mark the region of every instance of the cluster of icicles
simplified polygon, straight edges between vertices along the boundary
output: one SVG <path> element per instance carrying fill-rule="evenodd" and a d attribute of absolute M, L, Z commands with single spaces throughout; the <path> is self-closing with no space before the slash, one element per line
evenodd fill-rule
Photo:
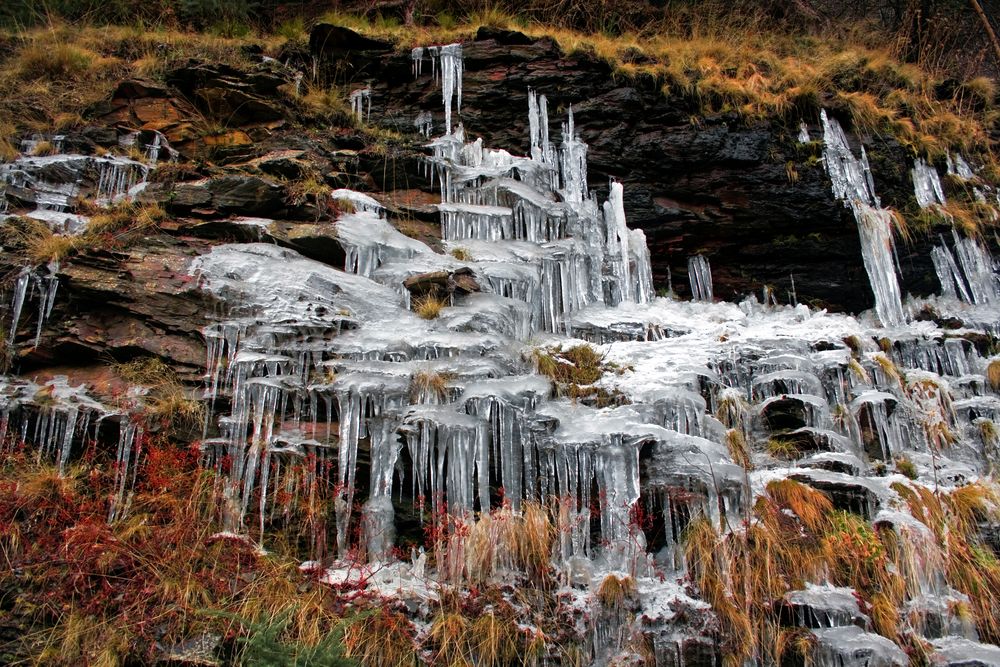
<path fill-rule="evenodd" d="M 425 172 L 438 184 L 444 255 L 394 229 L 384 206 L 368 195 L 342 189 L 332 196 L 351 203 L 335 224 L 346 259 L 342 271 L 266 243 L 222 245 L 196 260 L 191 268 L 229 309 L 228 317 L 207 327 L 205 461 L 224 478 L 227 528 L 264 540 L 268 522 L 318 485 L 333 488 L 337 555 L 359 549 L 371 560 L 390 561 L 399 506 L 426 504 L 430 516 L 472 516 L 505 501 L 516 512 L 528 501 L 560 503 L 557 565 L 594 571 L 628 571 L 638 579 L 647 623 L 670 622 L 669 603 L 656 596 L 681 595 L 652 575 L 677 579 L 685 573 L 680 538 L 692 516 L 735 527 L 766 481 L 787 475 L 858 498 L 857 510 L 893 528 L 924 559 L 914 563 L 920 591 L 909 603 L 916 616 L 939 619 L 939 655 L 993 655 L 976 641 L 975 628 L 950 611 L 961 595 L 947 586 L 935 548 L 889 487 L 900 478 L 869 476 L 873 467 L 906 455 L 916 466 L 920 482 L 950 485 L 973 479 L 987 468 L 1000 401 L 985 378 L 988 361 L 967 338 L 946 334 L 929 323 L 909 323 L 895 269 L 890 215 L 880 204 L 865 154 L 856 159 L 836 121 L 824 116 L 825 162 L 836 195 L 855 212 L 881 328 L 867 328 L 855 319 L 749 299 L 738 305 L 714 302 L 708 258 L 689 259 L 692 303 L 654 297 L 646 238 L 626 225 L 622 186 L 611 182 L 607 200 L 600 203 L 587 182 L 587 151 L 569 110 L 558 145 L 551 140 L 546 96 L 527 93 L 531 155 L 517 156 L 467 139 L 452 117 L 461 111 L 462 46 L 450 45 L 413 51 L 414 76 L 424 76 L 427 62 L 442 88 L 445 134 L 429 142 Z M 73 443 L 98 428 L 109 412 L 60 380 L 41 387 L 21 382 L 0 384 L 0 435 L 13 431 L 67 462 Z M 813 665 L 905 665 L 898 647 L 856 625 L 862 616 L 850 591 L 816 582 L 786 600 L 818 640 Z M 992 260 L 980 245 L 957 234 L 933 252 L 945 304 L 995 324 L 996 277 Z M 554 396 L 550 380 L 535 373 L 534 348 L 582 343 L 596 346 L 610 369 L 600 387 L 623 398 L 608 409 Z M 482 291 L 454 294 L 436 319 L 424 320 L 414 314 L 406 279 L 429 274 L 472 275 Z M 755 444 L 775 435 L 808 445 L 792 467 L 764 452 L 756 453 L 754 473 L 735 464 L 725 442 L 734 430 Z M 119 419 L 120 486 L 112 517 L 124 512 L 142 433 L 133 422 Z M 918 163 L 913 173 L 922 206 L 944 202 L 934 169 Z M 646 534 L 631 518 L 637 505 L 657 517 L 658 534 Z M 351 99 L 358 117 L 371 114 L 371 94 L 363 91 Z M 656 648 L 668 665 L 678 644 L 662 635 Z M 434 117 L 424 110 L 413 125 L 429 137 Z M 616 641 L 606 631 L 595 654 L 614 653 Z M 958 155 L 950 159 L 957 174 L 971 179 L 970 167 Z M 942 433 L 952 440 L 943 457 Z"/>
<path fill-rule="evenodd" d="M 144 187 L 149 174 L 165 152 L 173 160 L 177 155 L 161 134 L 153 132 L 149 143 L 140 145 L 140 132 L 123 134 L 119 140 L 121 148 L 141 153 L 141 159 L 116 156 L 89 156 L 64 152 L 65 137 L 26 140 L 21 147 L 22 155 L 12 162 L 0 165 L 0 226 L 10 217 L 10 199 L 36 207 L 23 215 L 45 224 L 56 235 L 78 235 L 86 230 L 88 218 L 71 211 L 77 200 L 85 196 L 98 206 L 110 206 L 135 197 Z M 42 384 L 0 377 L 0 444 L 9 439 L 36 444 L 43 455 L 51 455 L 61 471 L 68 464 L 74 444 L 98 439 L 100 431 L 114 422 L 119 423 L 118 438 L 116 492 L 108 512 L 114 517 L 124 510 L 134 480 L 141 426 L 127 414 L 107 407 L 87 396 L 84 387 L 71 387 L 63 375 Z M 17 345 L 16 336 L 26 307 L 35 302 L 35 333 L 31 346 L 38 347 L 43 329 L 53 310 L 59 285 L 59 263 L 53 262 L 41 267 L 24 266 L 16 277 L 10 295 L 3 295 L 6 307 L 0 329 L 6 333 L 0 343 L 13 355 Z M 51 146 L 52 155 L 34 156 L 42 142 Z"/>
<path fill-rule="evenodd" d="M 98 206 L 110 206 L 134 197 L 144 188 L 150 170 L 154 169 L 163 152 L 175 159 L 176 153 L 160 133 L 153 132 L 150 143 L 142 146 L 142 160 L 118 156 L 91 156 L 63 153 L 65 138 L 57 135 L 48 139 L 34 139 L 23 142 L 22 155 L 12 162 L 0 165 L 0 225 L 9 217 L 9 197 L 36 207 L 23 215 L 47 225 L 54 234 L 71 236 L 83 233 L 87 226 L 87 217 L 71 211 L 79 198 L 88 197 Z M 58 261 L 43 267 L 24 267 L 16 280 L 10 302 L 11 321 L 0 323 L 2 329 L 9 326 L 7 345 L 12 346 L 25 304 L 31 301 L 37 302 L 36 335 L 33 343 L 37 347 L 44 324 L 52 312 L 58 287 Z M 140 132 L 124 134 L 119 140 L 121 148 L 135 150 L 140 141 Z M 43 143 L 51 146 L 54 154 L 42 156 L 33 155 Z"/>

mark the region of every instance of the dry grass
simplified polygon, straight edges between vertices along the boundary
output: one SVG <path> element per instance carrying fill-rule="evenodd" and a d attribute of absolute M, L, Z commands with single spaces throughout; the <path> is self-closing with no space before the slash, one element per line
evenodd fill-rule
<path fill-rule="evenodd" d="M 443 403 L 447 401 L 449 394 L 448 383 L 452 380 L 451 376 L 434 372 L 422 371 L 412 376 L 410 386 L 410 400 L 414 403 Z"/>
<path fill-rule="evenodd" d="M 183 432 L 198 428 L 202 425 L 205 417 L 205 406 L 201 401 L 190 397 L 190 393 L 178 379 L 174 371 L 161 360 L 153 357 L 147 357 L 115 365 L 114 370 L 122 379 L 131 384 L 147 388 L 149 392 L 144 398 L 144 415 L 149 422 L 173 432 Z"/>
<path fill-rule="evenodd" d="M 37 157 L 54 155 L 58 152 L 54 144 L 46 140 L 42 140 L 37 142 L 31 150 L 31 155 Z"/>
<path fill-rule="evenodd" d="M 608 574 L 603 580 L 598 588 L 596 596 L 601 605 L 607 610 L 620 611 L 634 604 L 638 597 L 638 589 L 635 580 L 629 576 L 619 577 L 614 574 Z"/>
<path fill-rule="evenodd" d="M 473 261 L 473 258 L 471 254 L 467 249 L 460 247 L 455 247 L 450 252 L 451 256 L 460 261 L 467 261 L 465 262 Z"/>
<path fill-rule="evenodd" d="M 987 135 L 993 120 L 994 83 L 980 76 L 961 83 L 951 99 L 937 100 L 934 86 L 945 77 L 901 61 L 892 50 L 894 42 L 865 26 L 828 36 L 783 34 L 765 26 L 763 17 L 728 11 L 673 12 L 641 33 L 585 33 L 549 25 L 533 24 L 495 10 L 473 15 L 460 24 L 415 27 L 376 22 L 343 13 L 328 13 L 326 20 L 395 42 L 402 48 L 469 39 L 481 25 L 519 30 L 533 37 L 553 37 L 567 55 L 590 54 L 611 64 L 616 78 L 631 79 L 643 77 L 660 83 L 666 94 L 678 94 L 694 101 L 704 113 L 735 111 L 749 120 L 775 116 L 794 120 L 814 116 L 821 106 L 829 106 L 847 118 L 859 131 L 894 136 L 914 150 L 939 157 L 948 149 L 983 150 L 988 146 Z"/>
<path fill-rule="evenodd" d="M 450 304 L 447 298 L 434 294 L 429 294 L 417 299 L 413 303 L 412 310 L 421 318 L 427 320 L 431 320 L 435 319 L 440 315 L 442 310 Z"/>
<path fill-rule="evenodd" d="M 558 384 L 590 385 L 598 381 L 605 371 L 603 359 L 594 348 L 584 343 L 564 350 L 560 348 L 553 348 L 547 351 L 535 350 L 533 356 L 538 373 L 547 376 Z"/>
<path fill-rule="evenodd" d="M 1000 391 L 1000 359 L 994 359 L 987 365 L 986 376 L 987 380 L 991 388 L 995 391 Z"/>
<path fill-rule="evenodd" d="M 753 462 L 751 452 L 743 432 L 744 431 L 734 428 L 726 431 L 726 444 L 733 462 L 748 471 L 753 470 Z"/>
<path fill-rule="evenodd" d="M 349 626 L 345 635 L 345 642 L 348 657 L 355 659 L 362 665 L 377 667 L 412 667 L 416 661 L 415 629 L 410 621 L 401 613 L 384 608 L 364 617 Z"/>
<path fill-rule="evenodd" d="M 170 69 L 192 58 L 201 58 L 244 68 L 249 62 L 241 47 L 251 43 L 263 44 L 270 51 L 276 51 L 283 39 L 227 39 L 214 35 L 138 27 L 67 25 L 55 23 L 50 26 L 22 31 L 7 37 L 12 50 L 0 56 L 0 118 L 9 119 L 18 134 L 64 130 L 77 125 L 95 103 L 105 100 L 120 80 L 132 76 L 158 78 Z"/>
<path fill-rule="evenodd" d="M 909 479 L 914 480 L 918 478 L 918 471 L 916 466 L 909 458 L 901 457 L 894 460 L 896 472 L 903 475 Z"/>

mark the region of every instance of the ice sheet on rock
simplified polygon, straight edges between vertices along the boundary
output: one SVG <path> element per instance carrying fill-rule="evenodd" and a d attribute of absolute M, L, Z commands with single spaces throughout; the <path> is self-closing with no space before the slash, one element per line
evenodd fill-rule
<path fill-rule="evenodd" d="M 401 304 L 400 296 L 389 288 L 377 284 L 366 278 L 342 272 L 316 261 L 307 259 L 293 251 L 265 244 L 234 244 L 215 246 L 210 253 L 199 257 L 192 263 L 191 272 L 204 280 L 207 288 L 222 299 L 244 304 L 252 309 L 267 309 L 269 319 L 274 322 L 285 320 L 327 323 L 330 313 L 345 309 L 355 316 L 362 316 L 375 320 L 391 317 Z M 276 281 L 274 276 L 282 276 L 282 281 Z"/>
<path fill-rule="evenodd" d="M 433 133 L 433 117 L 431 113 L 426 111 L 421 111 L 414 119 L 413 124 L 419 133 L 426 138 L 429 139 Z"/>
<path fill-rule="evenodd" d="M 911 171 L 915 197 L 921 208 L 927 208 L 934 205 L 944 205 L 946 201 L 939 175 L 935 167 L 926 163 L 923 158 L 917 158 Z"/>
<path fill-rule="evenodd" d="M 948 636 L 931 640 L 934 651 L 930 657 L 931 664 L 942 667 L 994 667 L 1000 664 L 1000 647 L 990 644 L 979 643 L 963 637 Z"/>
<path fill-rule="evenodd" d="M 78 214 L 49 209 L 37 209 L 25 214 L 25 217 L 41 221 L 54 233 L 60 235 L 76 235 L 83 231 L 86 227 L 89 221 L 88 217 Z"/>
<path fill-rule="evenodd" d="M 336 224 L 338 242 L 345 248 L 345 271 L 370 278 L 376 270 L 386 262 L 404 262 L 419 254 L 431 254 L 431 250 L 423 243 L 401 233 L 386 220 L 375 213 L 366 210 L 361 212 L 346 214 L 339 217 Z"/>
<path fill-rule="evenodd" d="M 799 143 L 809 143 L 811 140 L 808 127 L 804 121 L 800 123 L 798 136 L 797 138 Z"/>
<path fill-rule="evenodd" d="M 335 202 L 342 200 L 349 202 L 354 211 L 358 213 L 370 213 L 381 217 L 385 215 L 385 207 L 370 195 L 346 188 L 342 188 L 331 191 L 330 198 Z"/>
<path fill-rule="evenodd" d="M 946 156 L 947 172 L 949 175 L 956 176 L 967 181 L 974 180 L 976 177 L 975 173 L 961 154 L 955 153 L 956 154 L 948 153 Z"/>
<path fill-rule="evenodd" d="M 818 667 L 904 667 L 910 663 L 906 654 L 890 640 L 876 634 L 867 632 L 856 626 L 816 629 L 812 630 L 817 640 L 812 664 Z"/>
<path fill-rule="evenodd" d="M 465 332 L 497 333 L 512 339 L 523 341 L 528 339 L 532 332 L 532 309 L 521 300 L 491 294 L 475 293 L 462 298 L 458 308 L 453 309 L 442 318 L 442 322 L 449 330 Z"/>
<path fill-rule="evenodd" d="M 806 588 L 785 593 L 784 601 L 793 608 L 796 618 L 796 627 L 827 628 L 847 626 L 864 619 L 858 604 L 857 593 L 853 588 L 836 587 L 829 584 L 818 585 L 806 582 Z"/>

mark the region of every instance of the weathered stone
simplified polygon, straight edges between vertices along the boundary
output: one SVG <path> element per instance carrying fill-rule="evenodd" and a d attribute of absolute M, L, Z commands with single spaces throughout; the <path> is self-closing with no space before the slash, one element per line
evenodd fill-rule
<path fill-rule="evenodd" d="M 475 279 L 471 269 L 463 268 L 453 271 L 437 271 L 425 273 L 409 277 L 403 282 L 404 286 L 413 296 L 418 297 L 430 294 L 452 294 L 457 292 L 466 294 L 480 291 L 480 287 Z"/>

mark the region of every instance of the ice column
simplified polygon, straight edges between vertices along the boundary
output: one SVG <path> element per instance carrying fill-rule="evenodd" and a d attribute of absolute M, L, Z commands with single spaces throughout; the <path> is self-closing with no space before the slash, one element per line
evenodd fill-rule
<path fill-rule="evenodd" d="M 445 110 L 445 133 L 450 135 L 452 127 L 452 99 L 456 98 L 456 110 L 461 113 L 463 64 L 462 47 L 461 43 L 456 43 L 440 47 L 441 81 L 443 98 Z"/>
<path fill-rule="evenodd" d="M 349 100 L 351 105 L 352 111 L 359 122 L 363 121 L 367 122 L 370 118 L 371 104 L 371 87 L 364 87 L 366 88 L 356 90 L 350 93 Z"/>
<path fill-rule="evenodd" d="M 632 283 L 630 278 L 629 255 L 629 231 L 626 225 L 623 197 L 623 188 L 621 183 L 613 182 L 610 186 L 609 200 L 604 203 L 604 215 L 607 232 L 607 240 L 613 263 L 613 272 L 619 286 L 621 301 L 628 302 L 633 301 Z"/>
<path fill-rule="evenodd" d="M 824 159 L 826 168 L 832 182 L 833 195 L 851 208 L 858 225 L 863 259 L 875 297 L 877 317 L 883 326 L 896 326 L 906 321 L 893 259 L 894 251 L 892 231 L 893 220 L 891 212 L 882 208 L 874 189 L 874 185 L 864 147 L 860 161 L 855 157 L 840 126 L 835 119 L 829 119 L 824 109 L 821 114 L 824 131 Z"/>
<path fill-rule="evenodd" d="M 704 301 L 711 302 L 713 299 L 713 288 L 711 270 L 710 264 L 708 259 L 702 255 L 690 256 L 688 262 L 688 268 L 692 299 L 696 301 Z"/>
<path fill-rule="evenodd" d="M 922 209 L 934 205 L 945 205 L 945 197 L 937 170 L 933 166 L 926 163 L 923 158 L 918 158 L 915 162 L 911 175 L 913 181 L 915 198 Z"/>

